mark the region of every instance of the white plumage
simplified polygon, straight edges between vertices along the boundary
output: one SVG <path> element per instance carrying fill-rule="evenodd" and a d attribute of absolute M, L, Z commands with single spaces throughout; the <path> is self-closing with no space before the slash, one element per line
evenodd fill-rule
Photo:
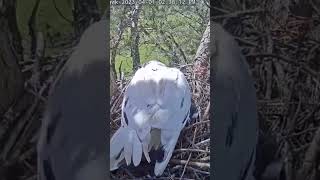
<path fill-rule="evenodd" d="M 213 119 L 214 123 L 213 130 L 214 143 L 213 148 L 213 168 L 214 172 L 213 177 L 216 180 L 254 180 L 253 176 L 256 148 L 258 137 L 258 123 L 256 99 L 256 91 L 254 85 L 254 81 L 249 72 L 249 67 L 242 54 L 239 47 L 231 35 L 226 32 L 220 25 L 213 23 L 213 40 L 214 48 L 212 53 L 214 62 L 216 63 L 213 85 L 213 100 L 214 104 L 213 113 Z"/>
<path fill-rule="evenodd" d="M 175 68 L 170 68 L 157 61 L 151 61 L 136 72 L 126 90 L 122 105 L 122 109 L 121 126 L 111 138 L 110 147 L 110 170 L 116 170 L 124 158 L 128 166 L 132 161 L 135 166 L 139 166 L 143 153 L 149 163 L 150 161 L 149 152 L 152 147 L 158 148 L 157 138 L 159 138 L 164 154 L 163 161 L 156 162 L 154 172 L 156 176 L 162 175 L 171 157 L 181 130 L 189 119 L 191 103 L 191 97 L 190 88 L 186 79 L 181 71 Z M 161 130 L 157 135 L 155 129 Z"/>
<path fill-rule="evenodd" d="M 37 148 L 38 158 L 38 180 L 104 180 L 107 176 L 107 165 L 105 156 L 107 151 L 105 144 L 107 140 L 105 133 L 106 129 L 105 124 L 105 117 L 107 105 L 105 101 L 107 98 L 105 81 L 107 82 L 106 73 L 107 58 L 108 52 L 105 47 L 107 43 L 107 33 L 106 29 L 108 22 L 107 20 L 102 20 L 91 25 L 82 35 L 79 43 L 66 64 L 64 71 L 52 94 L 49 99 L 47 108 L 41 126 Z"/>

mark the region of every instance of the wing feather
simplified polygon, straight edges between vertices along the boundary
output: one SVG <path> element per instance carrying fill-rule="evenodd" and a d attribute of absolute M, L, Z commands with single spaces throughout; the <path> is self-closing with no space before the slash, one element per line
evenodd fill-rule
<path fill-rule="evenodd" d="M 133 149 L 133 158 L 132 156 L 133 164 L 136 166 L 138 166 L 141 161 L 142 153 L 142 143 L 139 141 L 138 136 L 134 136 Z"/>

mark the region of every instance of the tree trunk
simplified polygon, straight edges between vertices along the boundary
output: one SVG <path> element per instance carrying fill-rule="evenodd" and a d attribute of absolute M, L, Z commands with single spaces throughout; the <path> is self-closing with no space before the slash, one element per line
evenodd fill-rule
<path fill-rule="evenodd" d="M 0 5 L 0 67 L 0 118 L 17 99 L 21 93 L 23 89 L 23 82 L 22 75 L 17 61 L 22 60 L 22 53 L 21 38 L 18 29 L 16 19 L 16 0 L 4 0 Z"/>
<path fill-rule="evenodd" d="M 76 37 L 80 37 L 80 36 L 87 27 L 94 22 L 100 20 L 100 14 L 98 6 L 96 0 L 74 0 L 74 8 L 73 12 L 74 20 L 74 28 Z"/>
<path fill-rule="evenodd" d="M 131 19 L 132 17 L 131 34 L 131 53 L 133 64 L 133 71 L 136 71 L 140 66 L 140 62 L 139 45 L 139 39 L 140 39 L 138 27 L 138 22 L 140 10 L 141 5 L 135 5 L 132 10 Z"/>
<path fill-rule="evenodd" d="M 207 25 L 205 32 L 204 32 L 194 59 L 194 66 L 195 78 L 201 79 L 208 78 L 209 74 L 210 65 L 209 56 L 210 36 L 210 21 Z"/>

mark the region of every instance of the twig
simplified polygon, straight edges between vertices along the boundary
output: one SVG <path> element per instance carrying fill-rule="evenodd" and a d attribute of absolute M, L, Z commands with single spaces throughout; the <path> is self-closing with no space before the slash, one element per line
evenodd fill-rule
<path fill-rule="evenodd" d="M 187 166 L 190 160 L 192 153 L 190 153 L 185 165 L 184 166 L 183 171 L 181 175 L 179 180 L 183 180 L 182 179 L 185 173 L 186 169 Z"/>
<path fill-rule="evenodd" d="M 205 139 L 207 140 L 204 140 L 194 145 L 198 146 L 206 143 L 210 143 L 210 139 Z"/>
<path fill-rule="evenodd" d="M 317 167 L 316 160 L 319 158 L 320 154 L 320 127 L 315 134 L 313 139 L 306 153 L 304 158 L 302 167 L 300 169 L 297 177 L 298 180 L 303 179 L 307 179 L 308 175 L 310 175 L 313 169 Z"/>
<path fill-rule="evenodd" d="M 25 115 L 18 123 L 15 127 L 14 131 L 11 135 L 9 139 L 3 149 L 1 156 L 3 160 L 7 160 L 10 150 L 17 144 L 20 133 L 24 130 L 25 125 L 30 121 L 32 120 L 32 115 L 37 108 L 39 103 L 40 99 L 36 98 L 35 97 L 34 102 L 30 108 L 28 110 Z M 42 94 L 46 88 L 43 86 L 40 91 L 39 94 L 42 95 Z"/>
<path fill-rule="evenodd" d="M 265 57 L 276 58 L 292 65 L 299 67 L 303 68 L 301 69 L 308 73 L 313 77 L 314 77 L 318 84 L 320 84 L 318 80 L 319 80 L 319 73 L 309 68 L 308 65 L 307 65 L 303 63 L 299 63 L 291 60 L 287 57 L 275 54 L 272 54 L 263 53 L 259 54 L 250 54 L 245 57 L 249 58 L 252 57 L 257 58 L 261 58 Z M 267 59 L 270 60 L 274 60 L 272 59 Z"/>
<path fill-rule="evenodd" d="M 52 2 L 54 6 L 55 9 L 60 16 L 60 18 L 61 16 L 63 20 L 64 18 L 64 20 L 72 25 L 74 24 L 73 21 L 70 20 L 64 16 L 57 6 L 56 1 L 54 0 L 52 0 Z"/>
<path fill-rule="evenodd" d="M 174 151 L 175 153 L 182 152 L 190 152 L 205 153 L 211 153 L 209 151 L 198 149 L 188 149 L 182 148 L 180 149 L 175 149 Z"/>
<path fill-rule="evenodd" d="M 205 120 L 207 121 L 203 121 L 197 122 L 189 126 L 184 128 L 183 131 L 186 131 L 196 126 L 201 125 L 206 123 L 210 123 L 210 120 Z"/>
<path fill-rule="evenodd" d="M 202 174 L 209 175 L 210 175 L 210 172 L 206 171 L 199 170 L 189 166 L 186 168 Z"/>
<path fill-rule="evenodd" d="M 189 161 L 183 160 L 171 159 L 170 162 L 174 164 L 183 165 L 188 164 L 192 166 L 197 167 L 199 168 L 208 170 L 210 167 L 210 163 L 197 162 L 191 161 L 187 162 Z"/>
<path fill-rule="evenodd" d="M 249 10 L 239 11 L 223 15 L 216 16 L 212 17 L 212 20 L 218 20 L 228 18 L 232 18 L 242 16 L 254 14 L 257 14 L 265 11 L 259 8 L 256 9 Z"/>

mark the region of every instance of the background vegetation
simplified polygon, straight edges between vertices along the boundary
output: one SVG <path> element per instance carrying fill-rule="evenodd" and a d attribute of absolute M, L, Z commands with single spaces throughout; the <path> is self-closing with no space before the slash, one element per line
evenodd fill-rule
<path fill-rule="evenodd" d="M 149 60 L 156 59 L 162 61 L 168 65 L 187 64 L 192 62 L 204 31 L 209 20 L 209 8 L 201 0 L 193 5 L 165 5 L 161 6 L 157 5 L 147 5 L 138 7 L 139 14 L 138 25 L 138 32 L 140 37 L 138 45 L 140 56 L 140 63 L 142 64 Z M 123 72 L 127 75 L 131 74 L 133 67 L 131 55 L 132 41 L 131 24 L 130 19 L 135 9 L 130 8 L 127 6 L 111 6 L 111 40 L 115 37 L 119 36 L 119 28 L 123 33 L 121 39 L 119 41 L 119 46 L 114 49 L 111 44 L 112 51 L 116 51 L 115 64 L 116 73 L 119 75 L 119 71 Z M 121 22 L 122 23 L 126 24 L 120 27 Z M 122 62 L 121 70 L 119 69 Z"/>

